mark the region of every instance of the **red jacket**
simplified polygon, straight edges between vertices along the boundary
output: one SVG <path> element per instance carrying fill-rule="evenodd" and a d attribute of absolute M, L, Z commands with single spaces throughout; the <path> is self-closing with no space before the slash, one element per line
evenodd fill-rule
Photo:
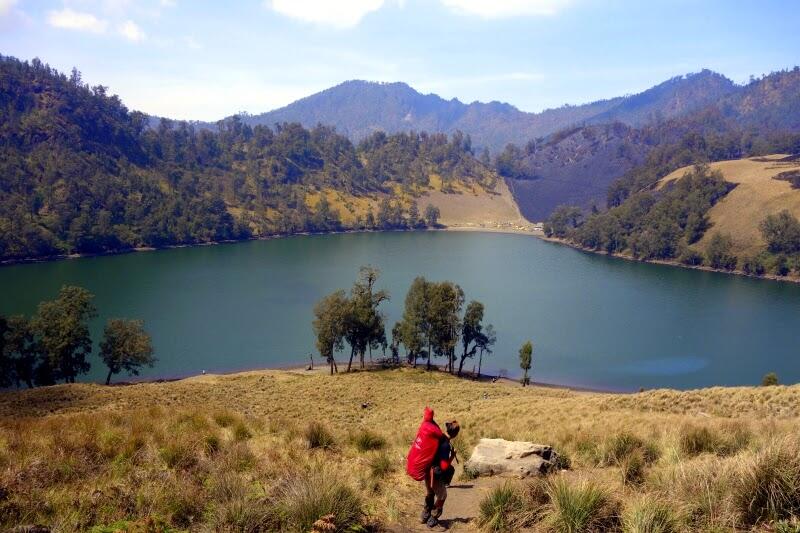
<path fill-rule="evenodd" d="M 407 473 L 414 479 L 418 481 L 425 479 L 430 469 L 433 465 L 443 434 L 440 428 L 434 421 L 434 411 L 426 406 L 423 416 L 423 421 L 418 430 L 416 437 L 409 450 L 407 460 Z"/>

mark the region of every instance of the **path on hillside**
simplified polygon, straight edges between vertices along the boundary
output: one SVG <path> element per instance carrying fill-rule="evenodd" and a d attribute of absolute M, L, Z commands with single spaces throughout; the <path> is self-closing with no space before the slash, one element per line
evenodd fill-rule
<path fill-rule="evenodd" d="M 448 489 L 448 496 L 440 523 L 449 531 L 477 531 L 476 522 L 480 502 L 484 496 L 490 489 L 503 484 L 507 480 L 497 477 L 490 477 L 464 481 L 455 481 Z M 410 505 L 408 513 L 404 514 L 400 523 L 391 525 L 386 529 L 393 533 L 432 531 L 424 524 L 419 523 L 419 515 L 422 510 L 422 486 L 420 492 L 418 505 Z"/>

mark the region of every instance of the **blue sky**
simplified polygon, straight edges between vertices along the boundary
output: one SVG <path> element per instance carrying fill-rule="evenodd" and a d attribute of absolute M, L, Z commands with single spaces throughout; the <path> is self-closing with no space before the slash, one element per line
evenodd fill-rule
<path fill-rule="evenodd" d="M 800 63 L 800 0 L 663 0 L 254 0 L 231 2 L 199 0 L 0 0 L 0 53 L 26 59 L 38 57 L 62 71 L 77 66 L 88 83 L 108 85 L 130 108 L 180 119 L 214 120 L 242 110 L 258 114 L 349 79 L 407 82 L 418 90 L 464 101 L 506 101 L 528 112 L 638 92 L 670 77 L 711 67 L 738 82 Z"/>

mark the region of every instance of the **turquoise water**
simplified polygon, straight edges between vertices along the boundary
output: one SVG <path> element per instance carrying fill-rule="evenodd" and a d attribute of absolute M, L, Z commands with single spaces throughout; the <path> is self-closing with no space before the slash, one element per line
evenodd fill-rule
<path fill-rule="evenodd" d="M 800 382 L 800 286 L 620 260 L 585 253 L 522 235 L 444 232 L 393 232 L 310 236 L 0 267 L 0 313 L 32 313 L 40 300 L 54 298 L 61 284 L 79 284 L 94 292 L 100 315 L 91 327 L 98 342 L 102 324 L 109 317 L 142 318 L 152 336 L 159 361 L 154 369 L 144 369 L 144 377 L 175 377 L 198 373 L 303 364 L 314 347 L 310 316 L 314 302 L 333 289 L 350 287 L 360 265 L 371 264 L 383 270 L 380 283 L 393 297 L 384 308 L 390 327 L 400 315 L 406 290 L 415 276 L 452 280 L 462 285 L 468 299 L 478 299 L 486 305 L 486 321 L 494 324 L 499 338 L 493 355 L 484 359 L 484 370 L 518 375 L 517 350 L 526 339 L 534 340 L 533 378 L 538 381 L 617 390 L 659 387 L 690 388 L 713 385 L 756 384 L 766 372 L 775 371 L 783 382 Z M 100 380 L 106 375 L 101 363 L 94 359 L 92 371 L 85 379 Z"/>

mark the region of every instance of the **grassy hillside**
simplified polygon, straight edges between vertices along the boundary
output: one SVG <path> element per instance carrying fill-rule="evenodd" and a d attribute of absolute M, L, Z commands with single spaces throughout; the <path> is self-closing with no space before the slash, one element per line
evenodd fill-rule
<path fill-rule="evenodd" d="M 463 461 L 481 436 L 550 443 L 571 462 L 571 469 L 552 476 L 550 484 L 577 490 L 588 482 L 599 488 L 617 516 L 630 517 L 657 504 L 674 527 L 663 531 L 749 529 L 800 510 L 800 468 L 795 451 L 800 411 L 800 387 L 718 388 L 683 392 L 660 390 L 621 395 L 459 380 L 444 374 L 405 369 L 332 376 L 312 372 L 263 371 L 227 376 L 203 376 L 175 382 L 112 387 L 78 384 L 0 394 L 0 527 L 36 523 L 47 524 L 61 531 L 93 531 L 140 530 L 254 531 L 280 529 L 309 531 L 314 520 L 334 509 L 339 529 L 357 524 L 399 530 L 413 523 L 420 506 L 420 487 L 405 475 L 402 462 L 426 404 L 436 408 L 438 421 L 457 418 L 463 429 L 455 443 Z M 446 508 L 457 508 L 477 481 L 453 490 Z M 553 521 L 565 508 L 555 501 L 538 510 Z M 455 529 L 474 529 L 475 522 L 454 523 Z M 561 529 L 546 521 L 534 525 L 538 529 Z M 771 512 L 765 504 L 786 496 Z M 611 530 L 622 528 L 617 521 L 611 521 Z"/>
<path fill-rule="evenodd" d="M 720 232 L 731 236 L 733 245 L 732 252 L 739 257 L 758 253 L 767 245 L 758 226 L 766 216 L 787 210 L 800 219 L 800 189 L 793 188 L 789 181 L 774 179 L 778 174 L 794 170 L 800 170 L 800 159 L 785 155 L 772 155 L 768 156 L 710 163 L 711 169 L 721 172 L 724 180 L 738 185 L 707 212 L 711 228 L 695 246 L 699 250 L 705 251 L 714 232 Z M 659 186 L 665 185 L 679 178 L 692 169 L 685 167 L 669 174 L 662 179 Z"/>

